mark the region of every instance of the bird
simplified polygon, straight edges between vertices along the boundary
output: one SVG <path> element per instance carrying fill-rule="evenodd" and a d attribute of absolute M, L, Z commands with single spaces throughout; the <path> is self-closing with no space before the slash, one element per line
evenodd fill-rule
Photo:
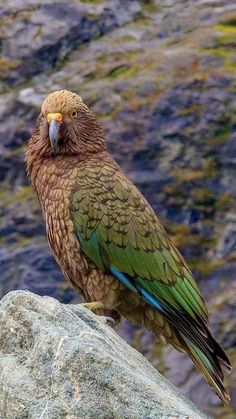
<path fill-rule="evenodd" d="M 77 93 L 65 90 L 51 92 L 44 100 L 31 137 L 27 145 L 25 158 L 27 174 L 37 194 L 46 226 L 46 233 L 51 250 L 65 277 L 75 289 L 81 293 L 85 306 L 95 313 L 102 310 L 117 314 L 118 321 L 121 316 L 137 324 L 141 324 L 178 350 L 187 353 L 197 368 L 224 404 L 229 403 L 230 397 L 224 385 L 223 369 L 230 373 L 231 367 L 230 362 L 225 352 L 212 335 L 209 329 L 208 312 L 199 287 L 184 259 L 171 241 L 153 209 L 137 188 L 108 153 L 101 123 Z"/>

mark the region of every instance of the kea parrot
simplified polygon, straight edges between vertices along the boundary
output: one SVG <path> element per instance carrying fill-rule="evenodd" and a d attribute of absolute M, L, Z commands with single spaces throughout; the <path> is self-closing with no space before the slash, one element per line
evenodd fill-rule
<path fill-rule="evenodd" d="M 150 330 L 180 351 L 185 351 L 225 405 L 231 399 L 223 383 L 223 369 L 230 372 L 231 366 L 228 357 L 212 335 L 208 327 L 208 315 L 206 306 L 198 286 L 184 259 L 172 243 L 154 211 L 138 189 L 128 178 L 106 150 L 102 126 L 78 94 L 65 90 L 52 92 L 44 101 L 26 151 L 26 166 L 28 175 L 38 196 L 46 226 L 47 237 L 53 254 L 64 275 L 75 289 L 81 293 L 85 301 L 85 306 L 95 312 L 103 310 L 126 318 L 130 321 L 145 325 Z"/>

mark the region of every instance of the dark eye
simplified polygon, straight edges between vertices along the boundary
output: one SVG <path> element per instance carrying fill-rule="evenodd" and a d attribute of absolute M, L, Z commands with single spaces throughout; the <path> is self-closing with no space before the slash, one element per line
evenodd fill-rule
<path fill-rule="evenodd" d="M 75 118 L 77 115 L 77 111 L 78 110 L 74 109 L 71 114 L 71 117 Z"/>

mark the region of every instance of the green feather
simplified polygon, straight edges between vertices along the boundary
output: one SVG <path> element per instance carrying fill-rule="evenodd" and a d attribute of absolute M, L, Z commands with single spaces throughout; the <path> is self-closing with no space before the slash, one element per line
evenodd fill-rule
<path fill-rule="evenodd" d="M 82 250 L 93 261 L 96 266 L 107 270 L 111 265 L 124 274 L 131 276 L 136 282 L 160 301 L 187 313 L 195 319 L 198 315 L 207 321 L 207 311 L 198 287 L 192 275 L 182 257 L 169 240 L 165 231 L 153 211 L 137 189 L 120 171 L 116 172 L 113 167 L 105 166 L 99 171 L 84 168 L 83 174 L 78 181 L 78 187 L 71 196 L 71 214 L 76 234 L 80 242 Z M 113 188 L 107 187 L 112 184 Z"/>

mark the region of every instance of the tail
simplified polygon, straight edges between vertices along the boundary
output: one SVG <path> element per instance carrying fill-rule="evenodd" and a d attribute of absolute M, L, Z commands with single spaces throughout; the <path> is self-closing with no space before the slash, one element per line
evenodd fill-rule
<path fill-rule="evenodd" d="M 203 375 L 216 394 L 217 394 L 224 404 L 228 403 L 230 399 L 229 395 L 223 384 L 224 377 L 222 368 L 229 372 L 231 371 L 231 364 L 225 352 L 212 336 L 208 328 L 207 317 L 203 318 L 197 313 L 190 314 L 187 310 L 180 309 L 178 302 L 174 301 L 173 295 L 175 295 L 173 291 L 168 295 L 169 287 L 164 288 L 168 298 L 175 302 L 172 306 L 166 301 L 161 301 L 149 290 L 141 285 L 146 282 L 140 277 L 138 287 L 136 282 L 121 273 L 111 272 L 126 286 L 132 291 L 137 291 L 141 297 L 145 301 L 161 314 L 167 322 L 174 330 L 178 339 L 178 345 L 167 336 L 167 340 L 175 346 L 185 350 L 188 354 L 198 369 Z M 178 296 L 181 300 L 182 305 L 186 306 L 180 293 Z M 162 325 L 162 332 L 165 338 L 165 326 Z"/>
<path fill-rule="evenodd" d="M 149 301 L 151 299 L 152 304 L 165 318 L 174 328 L 179 338 L 182 347 L 188 354 L 198 369 L 203 375 L 209 384 L 225 405 L 229 402 L 230 397 L 223 383 L 224 377 L 222 368 L 229 372 L 231 371 L 231 364 L 225 352 L 212 336 L 209 330 L 207 321 L 196 315 L 195 319 L 186 312 L 184 313 L 174 307 L 172 307 L 162 304 L 157 305 L 157 302 L 148 294 Z"/>
<path fill-rule="evenodd" d="M 186 351 L 198 369 L 203 375 L 213 390 L 219 397 L 226 406 L 230 400 L 229 394 L 225 388 L 223 382 L 224 377 L 223 373 L 222 368 L 229 372 L 231 371 L 231 365 L 229 360 L 227 356 L 219 344 L 215 340 L 207 329 L 208 334 L 206 344 L 203 348 L 202 345 L 197 345 L 188 338 L 181 333 L 182 338 L 185 344 L 184 346 Z"/>

